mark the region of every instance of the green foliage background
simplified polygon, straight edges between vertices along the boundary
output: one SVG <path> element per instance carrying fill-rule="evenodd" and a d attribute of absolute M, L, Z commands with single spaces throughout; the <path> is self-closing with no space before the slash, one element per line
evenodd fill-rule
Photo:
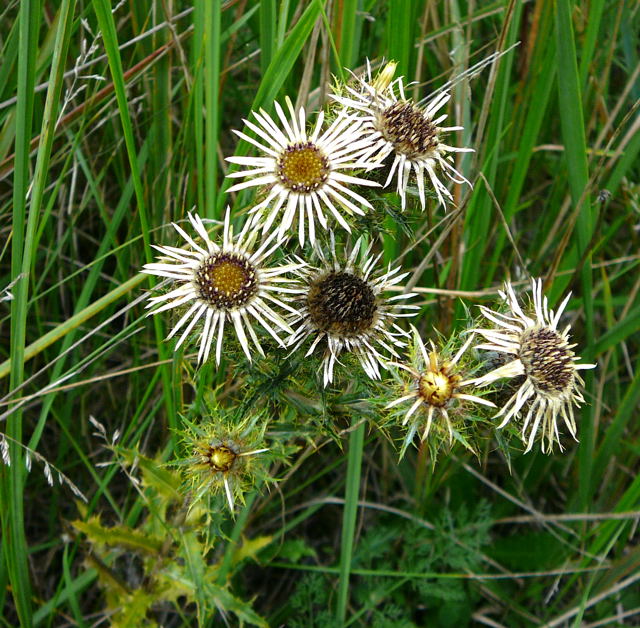
<path fill-rule="evenodd" d="M 0 411 L 11 463 L 0 467 L 1 520 L 0 593 L 3 625 L 86 625 L 119 622 L 115 606 L 134 595 L 142 610 L 137 625 L 189 626 L 245 623 L 300 626 L 621 625 L 640 614 L 640 558 L 636 528 L 640 516 L 639 423 L 640 234 L 638 4 L 624 0 L 497 2 L 374 0 L 230 0 L 122 0 L 25 0 L 4 3 L 0 11 L 0 317 L 2 397 Z M 396 59 L 399 74 L 419 83 L 409 94 L 420 98 L 456 76 L 449 119 L 465 127 L 458 144 L 476 149 L 458 163 L 475 187 L 454 189 L 459 208 L 442 240 L 438 227 L 410 252 L 412 228 L 435 225 L 444 215 L 433 203 L 425 215 L 415 205 L 399 222 L 397 200 L 381 195 L 377 220 L 359 226 L 383 232 L 385 263 L 403 254 L 402 267 L 414 271 L 435 246 L 435 254 L 415 278 L 425 297 L 419 325 L 449 334 L 464 315 L 463 303 L 487 302 L 505 278 L 547 277 L 551 304 L 573 289 L 570 320 L 582 360 L 599 364 L 586 375 L 586 400 L 579 419 L 580 442 L 553 456 L 510 454 L 490 440 L 478 459 L 459 446 L 432 465 L 426 449 L 410 450 L 399 465 L 394 446 L 371 425 L 348 428 L 372 412 L 351 387 L 328 399 L 292 394 L 298 383 L 281 358 L 247 373 L 230 358 L 218 372 L 209 365 L 194 374 L 164 341 L 170 319 L 144 319 L 143 301 L 153 281 L 137 272 L 153 255 L 150 244 L 168 236 L 165 226 L 195 206 L 202 215 L 219 219 L 227 202 L 239 210 L 244 200 L 227 197 L 223 156 L 249 153 L 248 143 L 236 144 L 233 134 L 249 111 L 287 96 L 316 110 L 325 105 L 330 78 L 362 67 L 366 59 Z M 220 517 L 211 548 L 174 512 L 181 507 L 172 487 L 177 479 L 159 463 L 173 458 L 182 411 L 191 420 L 201 412 L 205 390 L 241 403 L 243 386 L 310 418 L 303 428 L 280 415 L 268 435 L 291 445 L 290 465 L 274 468 L 281 482 L 269 492 L 251 493 L 235 519 Z M 477 73 L 464 73 L 491 53 L 509 50 L 498 62 Z M 119 431 L 117 456 L 88 420 L 92 415 L 105 427 L 108 442 Z M 132 452 L 144 453 L 140 484 L 130 466 Z M 88 497 L 81 506 L 68 481 Z M 172 576 L 184 587 L 167 593 Z M 122 465 L 100 466 L 116 457 Z M 44 470 L 54 470 L 51 487 Z"/>

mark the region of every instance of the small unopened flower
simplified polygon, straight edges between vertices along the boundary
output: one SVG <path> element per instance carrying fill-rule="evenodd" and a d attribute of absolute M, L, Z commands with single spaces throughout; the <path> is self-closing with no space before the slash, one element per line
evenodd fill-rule
<path fill-rule="evenodd" d="M 369 147 L 362 153 L 361 160 L 381 162 L 391 155 L 393 159 L 384 187 L 388 186 L 396 174 L 397 180 L 397 191 L 401 198 L 402 209 L 406 204 L 406 191 L 412 169 L 415 175 L 421 206 L 425 208 L 425 173 L 429 179 L 440 203 L 445 205 L 445 198 L 453 200 L 452 194 L 438 176 L 438 170 L 455 183 L 470 183 L 452 164 L 450 153 L 473 152 L 472 148 L 458 148 L 445 143 L 442 138 L 446 133 L 464 129 L 459 126 L 440 126 L 448 115 L 436 115 L 452 97 L 448 91 L 441 91 L 422 106 L 405 97 L 402 77 L 391 82 L 389 75 L 396 68 L 389 63 L 376 78 L 372 79 L 369 63 L 366 78 L 356 77 L 358 83 L 356 87 L 346 86 L 346 94 L 337 94 L 332 97 L 341 104 L 365 114 L 366 126 L 362 129 L 369 132 Z"/>
<path fill-rule="evenodd" d="M 331 232 L 331 247 L 329 260 L 319 247 L 315 251 L 320 263 L 319 267 L 301 266 L 296 272 L 303 285 L 297 302 L 300 319 L 298 326 L 287 343 L 297 349 L 310 337 L 312 342 L 305 356 L 311 355 L 317 347 L 324 349 L 323 370 L 324 387 L 333 380 L 334 366 L 342 352 L 351 352 L 357 357 L 365 372 L 372 379 L 380 379 L 380 366 L 385 367 L 389 358 L 380 353 L 380 348 L 387 354 L 398 357 L 395 347 L 402 347 L 407 344 L 400 339 L 408 335 L 392 321 L 396 318 L 415 315 L 419 307 L 398 303 L 416 295 L 409 293 L 386 297 L 384 292 L 404 279 L 408 273 L 400 274 L 400 267 L 388 268 L 386 273 L 376 275 L 373 271 L 381 255 L 371 255 L 372 244 L 365 250 L 361 247 L 362 239 L 357 240 L 350 253 L 339 259 L 336 253 L 334 236 Z"/>
<path fill-rule="evenodd" d="M 557 325 L 570 297 L 569 293 L 555 312 L 548 307 L 547 298 L 542 296 L 542 279 L 532 279 L 533 311 L 524 311 L 520 306 L 511 284 L 506 282 L 505 291 L 499 293 L 510 309 L 505 315 L 480 305 L 483 316 L 495 324 L 495 328 L 474 330 L 488 341 L 476 347 L 512 356 L 511 361 L 474 380 L 477 385 L 490 384 L 502 378 L 524 376 L 524 380 L 518 390 L 496 414 L 496 418 L 502 417 L 501 428 L 514 418 L 524 414 L 522 437 L 527 446 L 525 452 L 530 451 L 538 433 L 542 432 L 542 452 L 550 453 L 555 442 L 562 449 L 558 424 L 560 418 L 573 438 L 577 441 L 574 408 L 585 402 L 582 393 L 583 381 L 577 371 L 594 368 L 596 364 L 577 364 L 578 359 L 572 349 L 576 345 L 569 342 L 570 325 L 560 332 Z"/>
<path fill-rule="evenodd" d="M 264 442 L 264 433 L 267 422 L 259 413 L 249 415 L 238 421 L 227 411 L 216 409 L 206 416 L 196 425 L 182 419 L 187 428 L 183 435 L 184 457 L 171 464 L 180 468 L 185 478 L 192 507 L 202 500 L 223 492 L 232 513 L 237 502 L 243 503 L 243 495 L 254 487 L 259 480 L 268 478 L 265 467 L 265 460 L 259 455 L 269 451 Z"/>
<path fill-rule="evenodd" d="M 410 365 L 397 362 L 392 363 L 410 374 L 411 378 L 409 382 L 404 382 L 402 395 L 387 405 L 387 409 L 411 403 L 402 420 L 403 425 L 410 424 L 409 438 L 405 440 L 406 445 L 412 440 L 415 433 L 419 432 L 421 441 L 427 439 L 432 427 L 436 427 L 440 436 L 445 431 L 448 435 L 449 443 L 453 442 L 454 430 L 452 423 L 452 413 L 457 418 L 464 418 L 468 413 L 471 405 L 475 403 L 491 407 L 496 407 L 492 402 L 468 392 L 473 380 L 465 380 L 459 363 L 474 337 L 470 336 L 453 357 L 447 358 L 445 353 L 437 349 L 434 342 L 430 341 L 431 351 L 428 351 L 416 328 L 412 325 L 413 343 Z"/>
<path fill-rule="evenodd" d="M 285 346 L 277 332 L 292 333 L 291 328 L 284 319 L 270 304 L 290 312 L 296 312 L 274 295 L 291 292 L 291 281 L 282 275 L 298 268 L 300 264 L 289 264 L 277 267 L 267 267 L 263 263 L 281 243 L 274 241 L 276 233 L 271 234 L 252 252 L 257 233 L 247 222 L 241 232 L 234 238 L 227 209 L 224 223 L 223 240 L 221 246 L 210 238 L 201 218 L 195 214 L 189 214 L 189 221 L 202 241 L 199 245 L 178 224 L 171 224 L 186 241 L 189 247 L 154 246 L 162 255 L 161 261 L 145 265 L 142 272 L 172 279 L 179 285 L 169 292 L 149 299 L 148 308 L 154 308 L 149 314 L 155 314 L 173 308 L 188 308 L 168 334 L 168 339 L 183 330 L 175 350 L 187 339 L 198 322 L 202 321 L 198 359 L 199 364 L 207 360 L 214 342 L 216 342 L 216 364 L 220 363 L 223 337 L 225 325 L 232 324 L 242 348 L 248 359 L 252 358 L 247 332 L 257 351 L 265 356 L 250 318 L 256 320 L 281 346 Z"/>
<path fill-rule="evenodd" d="M 367 69 L 370 85 L 377 92 L 382 92 L 386 90 L 394 79 L 395 72 L 397 68 L 397 62 L 393 61 L 388 62 L 380 71 L 371 82 L 371 68 L 369 60 L 367 58 Z"/>
<path fill-rule="evenodd" d="M 371 208 L 371 203 L 350 188 L 354 185 L 378 187 L 377 183 L 348 174 L 354 168 L 370 168 L 378 165 L 360 161 L 363 148 L 368 145 L 361 132 L 362 120 L 342 112 L 327 129 L 323 131 L 324 112 L 320 112 L 312 129 L 308 133 L 305 110 L 301 107 L 296 113 L 290 99 L 285 99 L 291 118 L 286 117 L 282 108 L 276 101 L 275 108 L 281 123 L 281 129 L 265 111 L 253 112 L 257 125 L 245 119 L 245 125 L 259 137 L 258 141 L 239 131 L 233 132 L 256 147 L 265 155 L 260 157 L 233 156 L 226 160 L 248 169 L 230 173 L 229 177 L 242 177 L 248 179 L 229 188 L 229 193 L 251 187 L 265 187 L 265 198 L 249 210 L 255 214 L 254 224 L 264 217 L 263 232 L 267 232 L 276 219 L 281 214 L 277 231 L 281 237 L 291 228 L 296 217 L 300 244 L 304 244 L 306 223 L 311 243 L 315 242 L 316 218 L 324 229 L 329 229 L 325 210 L 346 230 L 351 230 L 343 215 L 365 215 L 364 207 Z"/>

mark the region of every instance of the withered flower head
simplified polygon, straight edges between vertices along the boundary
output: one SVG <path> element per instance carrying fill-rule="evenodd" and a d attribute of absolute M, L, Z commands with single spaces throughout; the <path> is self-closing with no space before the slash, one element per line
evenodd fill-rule
<path fill-rule="evenodd" d="M 570 298 L 570 293 L 555 312 L 548 307 L 547 298 L 542 296 L 542 280 L 532 279 L 533 311 L 526 314 L 519 304 L 511 284 L 507 282 L 501 296 L 509 307 L 509 312 L 505 314 L 481 306 L 482 314 L 495 324 L 495 328 L 475 330 L 488 341 L 476 347 L 510 355 L 514 358 L 506 364 L 476 379 L 475 384 L 486 385 L 502 378 L 524 376 L 524 381 L 518 390 L 497 413 L 495 418 L 502 417 L 501 428 L 514 418 L 524 414 L 522 437 L 527 444 L 526 451 L 531 450 L 538 431 L 542 432 L 542 451 L 550 454 L 556 441 L 561 448 L 558 420 L 561 417 L 571 436 L 577 440 L 577 431 L 573 408 L 584 402 L 581 390 L 584 383 L 577 371 L 594 368 L 596 364 L 579 364 L 569 340 L 570 325 L 558 332 L 559 320 Z"/>
<path fill-rule="evenodd" d="M 380 348 L 394 357 L 398 355 L 394 347 L 401 347 L 406 344 L 400 339 L 407 335 L 392 320 L 398 317 L 415 315 L 414 311 L 403 313 L 403 310 L 417 310 L 416 306 L 397 303 L 416 295 L 412 294 L 400 294 L 393 297 L 384 296 L 384 292 L 404 279 L 407 273 L 399 274 L 401 268 L 388 269 L 386 273 L 376 275 L 373 270 L 380 257 L 371 255 L 371 245 L 364 251 L 359 238 L 345 260 L 336 257 L 335 240 L 331 232 L 331 258 L 327 260 L 321 248 L 314 250 L 320 262 L 319 267 L 303 266 L 296 272 L 303 285 L 297 300 L 300 322 L 287 343 L 297 349 L 309 338 L 313 339 L 306 355 L 311 355 L 318 346 L 324 349 L 324 386 L 333 380 L 334 367 L 341 353 L 350 352 L 356 355 L 366 374 L 373 379 L 380 379 L 380 366 L 385 366 L 387 358 L 380 353 Z"/>
<path fill-rule="evenodd" d="M 362 130 L 368 131 L 369 146 L 362 153 L 361 160 L 381 162 L 391 155 L 393 159 L 385 187 L 389 186 L 395 174 L 397 178 L 397 191 L 401 198 L 402 209 L 406 204 L 406 191 L 410 176 L 414 171 L 422 208 L 425 208 L 425 173 L 429 179 L 440 203 L 445 206 L 445 199 L 453 200 L 452 194 L 438 176 L 438 170 L 453 182 L 470 184 L 452 163 L 450 153 L 473 152 L 472 148 L 460 148 L 449 145 L 442 139 L 446 133 L 464 129 L 459 126 L 446 127 L 440 126 L 448 115 L 438 113 L 452 97 L 448 91 L 437 92 L 422 106 L 406 98 L 402 78 L 391 81 L 389 63 L 374 80 L 371 76 L 371 68 L 368 62 L 366 77 L 356 77 L 357 86 L 346 86 L 346 94 L 337 94 L 332 97 L 341 104 L 363 114 L 366 123 Z"/>

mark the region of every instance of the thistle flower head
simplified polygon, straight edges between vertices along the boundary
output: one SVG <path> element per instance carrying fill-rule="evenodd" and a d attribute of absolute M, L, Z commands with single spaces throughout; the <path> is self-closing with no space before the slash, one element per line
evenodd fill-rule
<path fill-rule="evenodd" d="M 533 304 L 531 309 L 526 311 L 521 308 L 511 284 L 506 282 L 504 292 L 499 292 L 509 309 L 507 313 L 500 313 L 481 306 L 482 314 L 495 325 L 487 329 L 475 329 L 488 341 L 476 347 L 506 354 L 513 358 L 507 363 L 474 380 L 477 385 L 486 385 L 503 378 L 524 376 L 523 382 L 517 391 L 496 414 L 496 418 L 502 417 L 501 428 L 523 413 L 522 437 L 527 446 L 525 452 L 531 450 L 537 435 L 541 431 L 543 452 L 550 453 L 557 442 L 562 451 L 558 422 L 560 417 L 572 437 L 577 440 L 577 431 L 573 408 L 584 402 L 582 394 L 583 381 L 578 370 L 594 368 L 596 364 L 579 364 L 569 340 L 570 325 L 561 331 L 557 330 L 559 321 L 570 297 L 569 293 L 555 312 L 549 308 L 547 298 L 542 295 L 542 280 L 532 279 Z"/>
<path fill-rule="evenodd" d="M 447 348 L 438 349 L 434 341 L 430 341 L 430 352 L 416 329 L 412 324 L 413 339 L 409 354 L 409 363 L 392 362 L 410 377 L 400 377 L 399 397 L 387 404 L 386 409 L 397 408 L 410 404 L 407 410 L 402 410 L 402 426 L 408 425 L 408 432 L 401 451 L 402 455 L 417 432 L 423 442 L 429 438 L 439 442 L 447 436 L 450 445 L 453 441 L 455 432 L 457 439 L 469 447 L 460 432 L 461 427 L 459 423 L 467 417 L 473 404 L 495 407 L 494 403 L 470 392 L 476 392 L 470 385 L 473 381 L 464 379 L 466 371 L 461 362 L 472 340 L 471 335 L 453 356 Z"/>
<path fill-rule="evenodd" d="M 419 307 L 398 303 L 416 295 L 410 293 L 387 297 L 383 294 L 388 288 L 401 282 L 407 274 L 399 274 L 400 268 L 388 268 L 386 273 L 374 274 L 374 268 L 380 257 L 371 254 L 372 245 L 364 249 L 360 238 L 354 245 L 351 251 L 343 257 L 336 254 L 335 238 L 331 232 L 330 258 L 318 246 L 314 251 L 320 265 L 302 267 L 296 272 L 302 284 L 297 303 L 300 316 L 297 327 L 287 342 L 296 350 L 309 338 L 313 339 L 306 355 L 311 355 L 318 346 L 324 349 L 323 368 L 323 378 L 325 386 L 333 380 L 334 367 L 341 352 L 351 352 L 357 357 L 365 372 L 372 379 L 380 379 L 380 366 L 384 367 L 387 358 L 380 353 L 380 348 L 386 353 L 398 357 L 395 347 L 401 347 L 406 344 L 400 339 L 407 335 L 392 320 L 398 317 L 413 316 Z"/>
<path fill-rule="evenodd" d="M 288 232 L 297 218 L 299 242 L 303 245 L 308 231 L 309 240 L 314 243 L 316 235 L 316 218 L 324 229 L 330 228 L 325 211 L 349 232 L 351 228 L 344 216 L 363 215 L 371 205 L 366 199 L 351 189 L 351 185 L 376 186 L 380 184 L 365 179 L 357 178 L 348 172 L 354 169 L 378 167 L 375 163 L 362 161 L 359 156 L 368 144 L 361 131 L 363 121 L 343 111 L 323 132 L 324 111 L 319 114 L 311 131 L 307 130 L 306 112 L 302 107 L 296 112 L 289 98 L 285 100 L 290 115 L 288 119 L 279 103 L 274 103 L 281 127 L 265 111 L 253 112 L 256 124 L 245 119 L 246 126 L 258 136 L 256 140 L 241 132 L 235 131 L 236 135 L 252 144 L 263 154 L 259 157 L 232 156 L 226 161 L 248 168 L 228 174 L 233 178 L 246 178 L 244 182 L 233 185 L 228 191 L 232 192 L 251 187 L 259 187 L 265 190 L 264 198 L 249 210 L 254 214 L 254 223 L 263 222 L 263 232 L 267 232 L 280 215 L 278 233 L 281 238 Z"/>
<path fill-rule="evenodd" d="M 355 87 L 347 86 L 345 95 L 337 94 L 332 97 L 339 103 L 364 115 L 365 124 L 362 131 L 368 132 L 369 145 L 362 154 L 361 160 L 381 162 L 391 155 L 393 159 L 384 188 L 397 176 L 397 191 L 401 198 L 402 209 L 406 204 L 406 191 L 412 169 L 415 174 L 421 206 L 425 208 L 425 173 L 428 177 L 440 203 L 445 206 L 445 199 L 453 200 L 452 194 L 438 176 L 438 170 L 453 182 L 471 184 L 452 166 L 450 153 L 474 151 L 469 148 L 459 148 L 444 143 L 443 136 L 449 132 L 463 129 L 459 126 L 447 127 L 439 126 L 447 118 L 447 114 L 437 115 L 452 97 L 447 91 L 438 92 L 422 106 L 406 98 L 402 78 L 390 80 L 396 66 L 387 65 L 374 80 L 371 76 L 371 68 L 368 63 L 365 77 L 356 77 L 357 83 Z"/>
<path fill-rule="evenodd" d="M 198 363 L 206 362 L 215 340 L 216 344 L 216 364 L 220 363 L 225 325 L 232 324 L 241 346 L 248 359 L 253 359 L 247 333 L 257 351 L 265 356 L 251 319 L 259 323 L 280 345 L 285 346 L 278 333 L 293 332 L 280 313 L 272 307 L 291 312 L 291 308 L 275 295 L 290 292 L 292 282 L 283 275 L 298 268 L 299 264 L 288 264 L 277 267 L 266 267 L 265 262 L 280 244 L 272 233 L 252 252 L 258 234 L 247 222 L 241 232 L 234 238 L 228 209 L 224 223 L 223 240 L 220 244 L 211 239 L 201 218 L 196 214 L 189 214 L 189 221 L 201 240 L 200 245 L 178 225 L 171 223 L 187 243 L 188 247 L 154 246 L 162 255 L 159 262 L 146 264 L 141 272 L 171 279 L 178 285 L 168 292 L 149 299 L 148 308 L 152 308 L 150 315 L 174 308 L 185 310 L 169 334 L 169 339 L 182 330 L 176 349 L 187 339 L 198 322 L 203 322 L 200 333 Z"/>
<path fill-rule="evenodd" d="M 223 493 L 230 509 L 233 513 L 236 502 L 244 503 L 244 494 L 262 480 L 269 479 L 266 468 L 265 452 L 270 450 L 265 446 L 264 433 L 267 423 L 264 413 L 250 414 L 238 420 L 232 411 L 213 408 L 196 425 L 183 419 L 186 428 L 182 434 L 182 445 L 184 456 L 171 464 L 180 467 L 190 499 L 191 507 L 203 500 Z"/>

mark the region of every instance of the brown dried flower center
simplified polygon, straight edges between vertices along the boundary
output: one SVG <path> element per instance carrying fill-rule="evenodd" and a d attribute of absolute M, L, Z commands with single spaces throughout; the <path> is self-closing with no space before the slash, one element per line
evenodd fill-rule
<path fill-rule="evenodd" d="M 392 143 L 396 152 L 406 155 L 409 159 L 423 156 L 436 149 L 438 145 L 438 130 L 430 118 L 425 115 L 418 106 L 411 102 L 399 101 L 391 105 L 379 113 L 377 117 L 376 126 L 386 140 Z"/>
<path fill-rule="evenodd" d="M 310 321 L 317 330 L 338 335 L 344 337 L 355 337 L 372 328 L 376 321 L 378 307 L 375 294 L 367 282 L 360 278 L 348 272 L 331 272 L 312 283 L 308 291 L 307 302 Z"/>
<path fill-rule="evenodd" d="M 199 298 L 218 309 L 228 309 L 245 305 L 257 292 L 258 284 L 255 267 L 245 257 L 224 253 L 220 253 L 207 258 L 196 271 L 194 281 Z"/>
<path fill-rule="evenodd" d="M 309 193 L 321 187 L 327 180 L 329 173 L 328 158 L 311 142 L 290 144 L 278 159 L 276 167 L 279 178 L 283 185 L 288 189 L 295 192 Z"/>
<path fill-rule="evenodd" d="M 238 455 L 230 448 L 224 445 L 220 445 L 218 446 L 209 448 L 205 455 L 206 461 L 212 471 L 225 473 L 231 469 Z"/>
<path fill-rule="evenodd" d="M 426 404 L 439 408 L 444 407 L 452 396 L 459 378 L 458 376 L 451 376 L 446 374 L 442 369 L 438 371 L 428 371 L 422 374 L 418 382 L 418 392 L 420 396 Z"/>
<path fill-rule="evenodd" d="M 546 327 L 524 332 L 521 342 L 519 357 L 524 367 L 526 374 L 532 382 L 537 390 L 549 393 L 559 393 L 567 391 L 571 388 L 575 375 L 575 368 L 573 362 L 574 354 L 570 349 L 566 340 L 556 331 Z"/>

